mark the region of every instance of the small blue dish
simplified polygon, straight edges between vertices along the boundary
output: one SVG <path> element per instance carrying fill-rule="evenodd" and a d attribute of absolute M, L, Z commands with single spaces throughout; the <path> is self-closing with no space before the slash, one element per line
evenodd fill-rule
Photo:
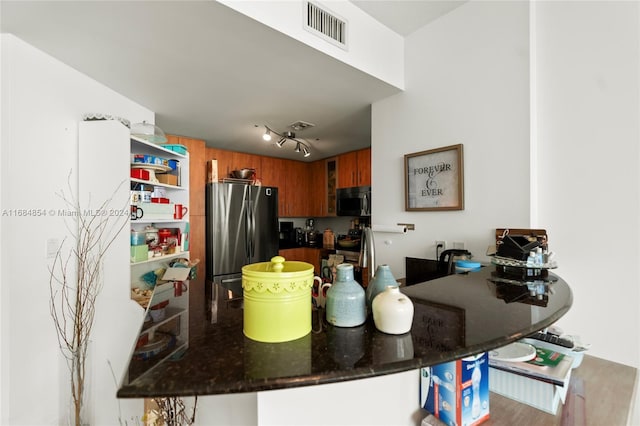
<path fill-rule="evenodd" d="M 481 263 L 479 262 L 467 260 L 456 260 L 455 265 L 456 265 L 456 269 L 462 272 L 466 272 L 475 271 L 479 270 L 481 267 Z"/>

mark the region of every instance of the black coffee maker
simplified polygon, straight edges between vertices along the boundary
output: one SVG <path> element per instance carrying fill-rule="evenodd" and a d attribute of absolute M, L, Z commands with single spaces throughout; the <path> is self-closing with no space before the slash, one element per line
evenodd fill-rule
<path fill-rule="evenodd" d="M 284 243 L 288 243 L 292 244 L 296 242 L 296 232 L 294 226 L 294 222 L 284 221 L 279 223 L 279 237 L 280 241 Z"/>

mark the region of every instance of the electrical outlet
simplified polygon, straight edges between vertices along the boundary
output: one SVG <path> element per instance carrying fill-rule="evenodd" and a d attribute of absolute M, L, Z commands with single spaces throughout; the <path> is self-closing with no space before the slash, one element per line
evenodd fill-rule
<path fill-rule="evenodd" d="M 465 243 L 463 242 L 453 242 L 453 249 L 465 249 Z"/>
<path fill-rule="evenodd" d="M 435 241 L 436 249 L 440 252 L 441 252 L 446 249 L 446 241 L 438 240 Z"/>

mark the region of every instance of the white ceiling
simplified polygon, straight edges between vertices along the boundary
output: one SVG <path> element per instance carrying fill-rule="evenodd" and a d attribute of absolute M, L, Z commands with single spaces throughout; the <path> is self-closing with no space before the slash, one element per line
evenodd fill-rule
<path fill-rule="evenodd" d="M 407 36 L 421 27 L 465 3 L 470 0 L 356 0 L 351 0 L 352 3 L 389 28 L 400 35 Z"/>
<path fill-rule="evenodd" d="M 302 159 L 289 143 L 281 150 L 259 138 L 264 130 L 254 126 L 266 124 L 278 131 L 292 130 L 286 127 L 299 119 L 317 125 L 296 134 L 310 142 L 312 153 L 307 162 L 370 145 L 370 104 L 396 93 L 398 89 L 336 60 L 226 7 L 214 1 L 41 1 L 7 1 L 1 0 L 0 30 L 13 34 L 142 105 L 156 112 L 156 124 L 169 133 L 204 139 L 208 145 L 220 148 L 287 158 Z M 461 1 L 358 1 L 354 4 L 399 34 L 406 35 L 460 5 Z"/>

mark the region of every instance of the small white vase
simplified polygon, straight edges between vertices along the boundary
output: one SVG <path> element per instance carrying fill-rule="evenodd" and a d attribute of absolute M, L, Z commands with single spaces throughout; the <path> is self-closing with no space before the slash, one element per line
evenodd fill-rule
<path fill-rule="evenodd" d="M 405 295 L 401 293 L 398 286 L 388 286 L 385 290 L 374 297 L 372 304 L 372 308 L 374 323 L 377 329 L 383 333 L 392 334 L 402 334 L 410 332 L 413 320 L 414 308 L 412 301 Z"/>

